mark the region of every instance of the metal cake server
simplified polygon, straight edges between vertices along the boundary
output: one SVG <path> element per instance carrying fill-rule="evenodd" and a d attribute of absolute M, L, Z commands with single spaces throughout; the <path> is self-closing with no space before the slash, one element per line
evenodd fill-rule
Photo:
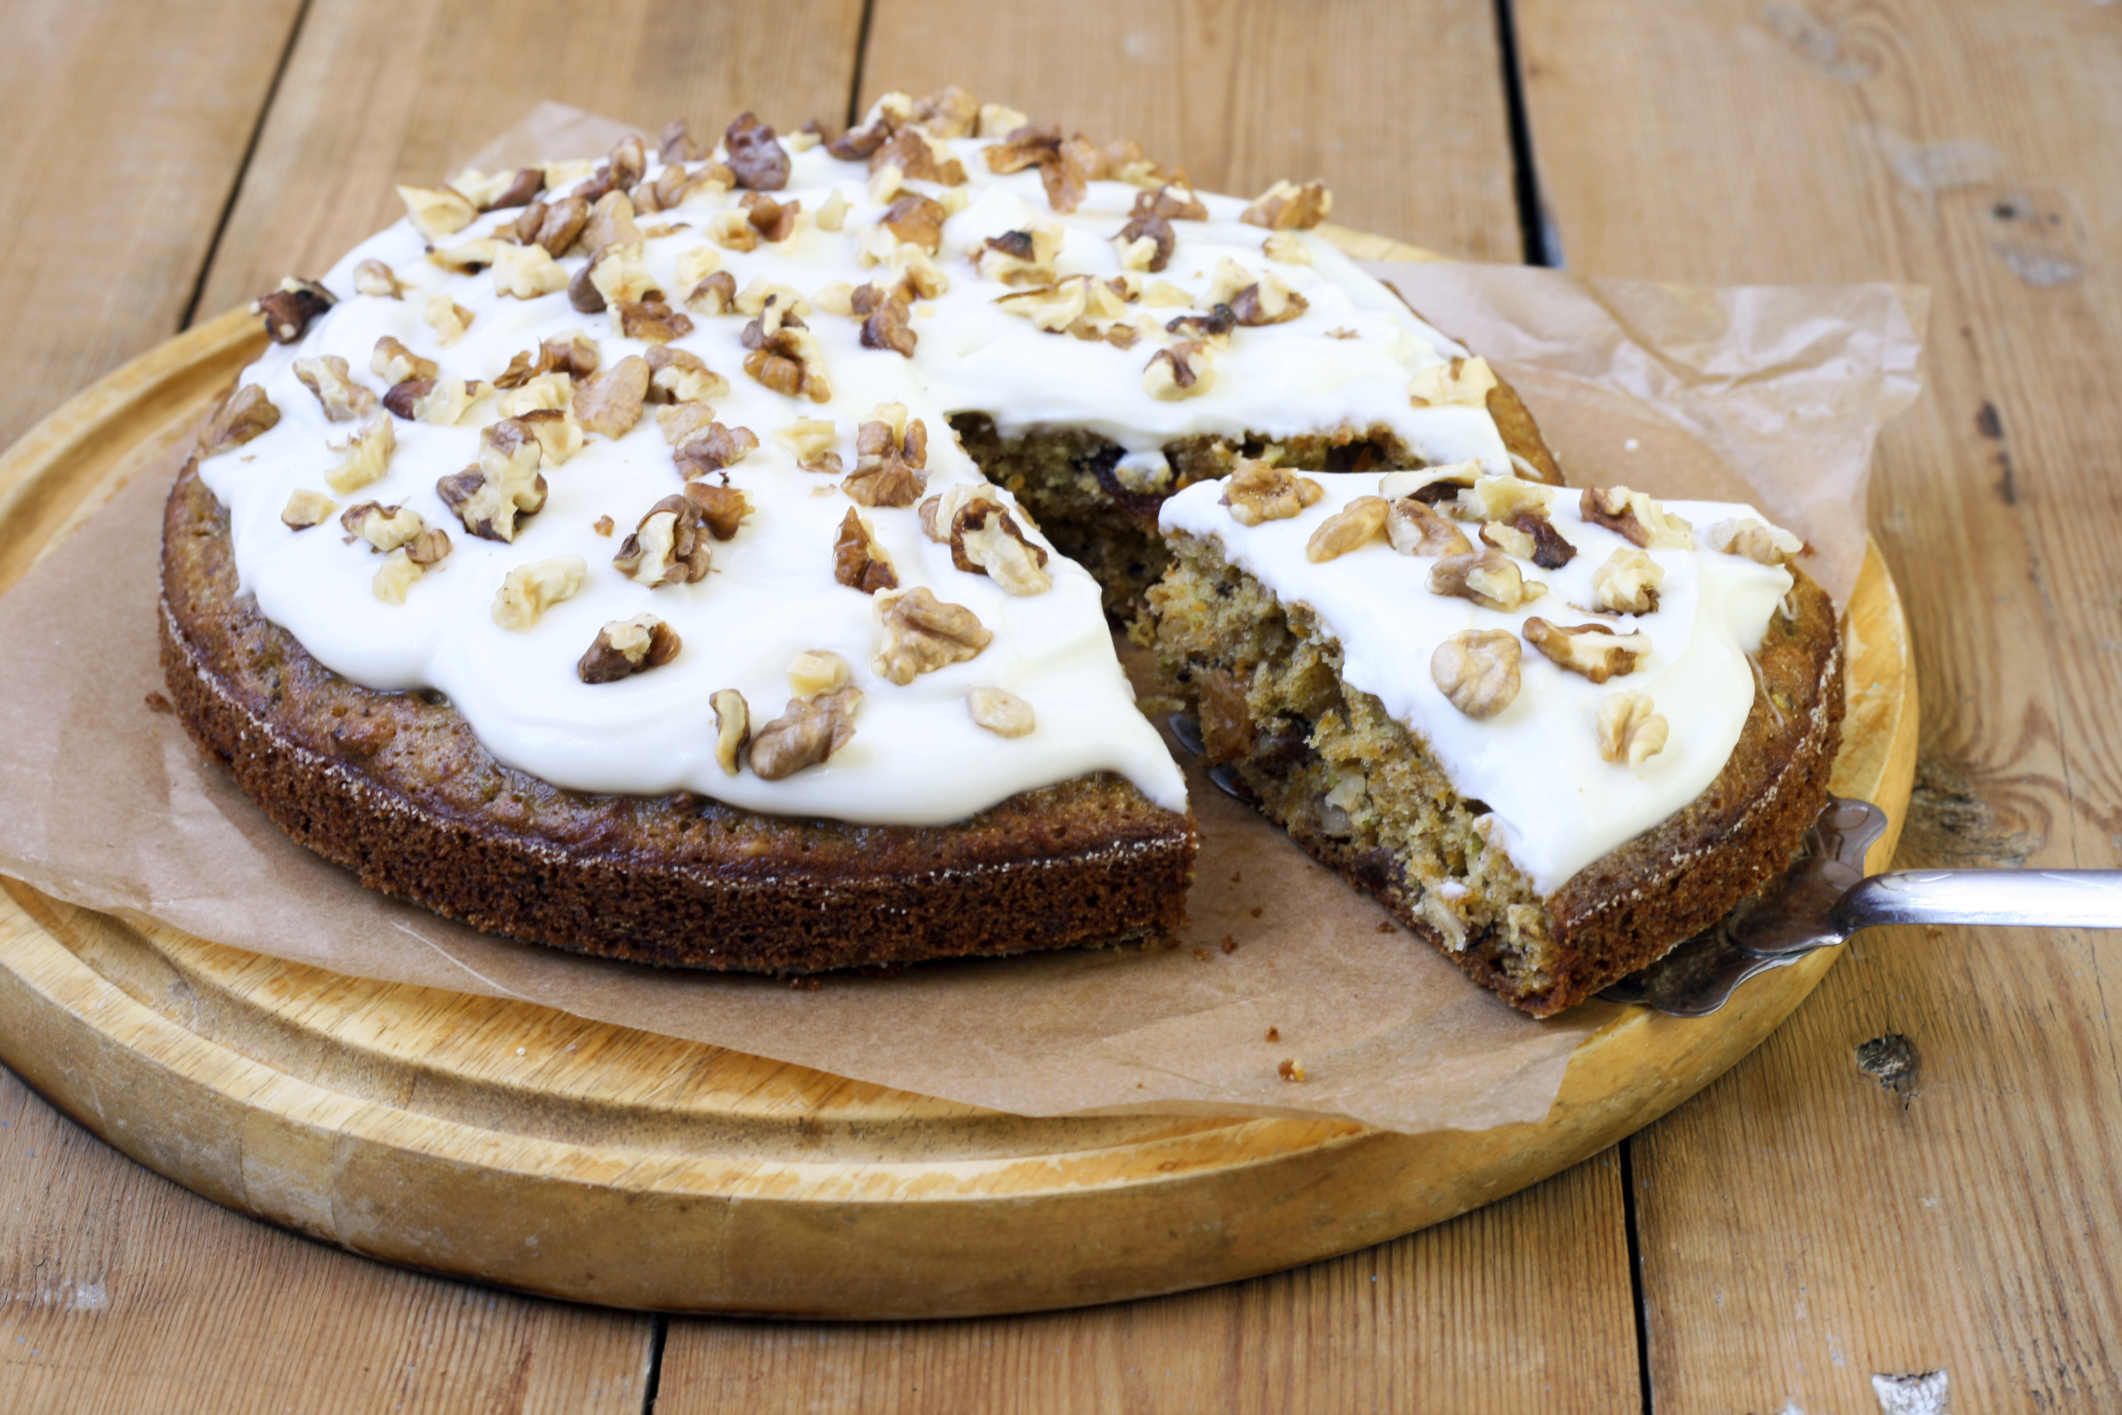
<path fill-rule="evenodd" d="M 1597 994 L 1608 1001 L 1645 1005 L 1670 1015 L 1699 1018 L 1719 1010 L 1743 982 L 1771 969 L 1787 966 L 1817 949 L 1836 945 L 1865 928 L 1892 924 L 1993 925 L 2122 929 L 2122 870 L 2044 870 L 1974 869 L 1901 871 L 1864 876 L 1867 848 L 1886 830 L 1887 814 L 1869 802 L 1830 795 L 1789 873 L 1737 906 L 1720 923 L 1679 944 L 1655 963 Z M 1204 751 L 1197 723 L 1184 712 L 1170 719 L 1172 735 L 1197 757 Z M 1239 800 L 1251 800 L 1228 767 L 1209 772 L 1213 783 Z"/>

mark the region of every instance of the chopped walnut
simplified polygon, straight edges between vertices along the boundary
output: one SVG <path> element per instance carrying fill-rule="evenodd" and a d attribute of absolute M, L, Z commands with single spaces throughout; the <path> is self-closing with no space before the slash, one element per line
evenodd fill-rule
<path fill-rule="evenodd" d="M 601 537 L 610 537 L 616 529 L 615 521 L 608 515 L 600 515 L 592 525 L 593 531 Z"/>
<path fill-rule="evenodd" d="M 1018 738 L 1028 735 L 1036 728 L 1036 718 L 1031 705 L 1019 696 L 999 688 L 982 687 L 973 689 L 967 694 L 967 706 L 973 721 L 983 728 L 1005 738 Z"/>
<path fill-rule="evenodd" d="M 609 245 L 600 249 L 586 268 L 590 282 L 606 307 L 623 307 L 660 296 L 660 291 L 645 262 L 645 244 L 639 239 L 632 242 Z"/>
<path fill-rule="evenodd" d="M 662 163 L 670 165 L 697 161 L 704 155 L 690 135 L 688 122 L 680 116 L 668 121 L 660 134 L 659 144 L 659 158 Z"/>
<path fill-rule="evenodd" d="M 681 648 L 680 636 L 658 617 L 646 613 L 606 624 L 576 666 L 579 679 L 586 684 L 603 684 L 662 666 L 672 660 Z"/>
<path fill-rule="evenodd" d="M 347 360 L 336 355 L 296 358 L 292 368 L 298 380 L 315 395 L 328 420 L 332 422 L 357 421 L 375 411 L 377 396 L 366 387 L 354 381 Z"/>
<path fill-rule="evenodd" d="M 1493 547 L 1514 558 L 1531 560 L 1536 548 L 1532 535 L 1523 529 L 1501 522 L 1491 522 L 1483 526 L 1478 537 L 1485 544 Z"/>
<path fill-rule="evenodd" d="M 582 427 L 570 411 L 559 409 L 536 409 L 517 414 L 517 419 L 530 429 L 540 445 L 544 464 L 557 466 L 563 464 L 582 448 L 585 441 Z"/>
<path fill-rule="evenodd" d="M 785 242 L 801 228 L 801 202 L 781 203 L 760 192 L 748 192 L 741 198 L 740 205 L 752 227 L 769 243 Z"/>
<path fill-rule="evenodd" d="M 873 662 L 878 672 L 890 682 L 904 687 L 921 674 L 976 657 L 993 638 L 969 608 L 938 601 L 930 590 L 923 588 L 882 591 L 872 598 L 884 633 Z"/>
<path fill-rule="evenodd" d="M 696 169 L 674 163 L 665 166 L 652 185 L 639 187 L 635 194 L 642 211 L 669 211 L 681 207 L 696 194 L 716 196 L 726 193 L 736 185 L 735 172 L 718 162 L 709 162 Z"/>
<path fill-rule="evenodd" d="M 772 191 L 784 188 L 788 179 L 790 167 L 788 154 L 775 139 L 774 130 L 756 119 L 748 110 L 730 123 L 725 133 L 724 145 L 728 155 L 728 166 L 737 179 L 737 185 L 751 190 Z"/>
<path fill-rule="evenodd" d="M 1271 272 L 1265 272 L 1254 282 L 1237 291 L 1228 303 L 1236 323 L 1242 326 L 1255 327 L 1287 322 L 1303 315 L 1309 304 L 1302 295 L 1292 290 Z"/>
<path fill-rule="evenodd" d="M 545 174 L 541 168 L 527 167 L 518 170 L 506 178 L 506 184 L 483 204 L 483 210 L 502 210 L 526 207 L 545 189 Z"/>
<path fill-rule="evenodd" d="M 408 551 L 402 547 L 388 554 L 372 579 L 372 591 L 376 598 L 389 604 L 405 604 L 409 588 L 425 574 L 425 567 L 413 561 Z"/>
<path fill-rule="evenodd" d="M 971 93 L 959 86 L 951 85 L 924 98 L 916 104 L 910 116 L 910 125 L 940 140 L 973 136 L 982 112 L 981 106 Z"/>
<path fill-rule="evenodd" d="M 947 215 L 944 207 L 933 199 L 916 193 L 909 193 L 896 198 L 880 218 L 877 226 L 890 232 L 896 242 L 913 245 L 933 256 L 941 247 L 942 225 Z"/>
<path fill-rule="evenodd" d="M 832 391 L 816 337 L 792 315 L 787 315 L 778 331 L 765 335 L 756 322 L 746 329 L 748 352 L 742 364 L 746 373 L 765 387 L 791 397 L 801 397 L 820 404 L 830 400 Z"/>
<path fill-rule="evenodd" d="M 851 686 L 809 700 L 791 699 L 784 715 L 761 726 L 751 739 L 749 759 L 754 773 L 765 781 L 781 780 L 804 768 L 825 762 L 854 736 L 854 715 L 864 696 L 859 688 Z"/>
<path fill-rule="evenodd" d="M 283 280 L 275 291 L 253 302 L 252 312 L 262 316 L 268 337 L 275 343 L 288 344 L 300 341 L 311 321 L 331 308 L 337 299 L 318 282 L 289 278 Z"/>
<path fill-rule="evenodd" d="M 1012 131 L 1004 141 L 984 150 L 990 171 L 1003 175 L 1037 165 L 1051 208 L 1064 214 L 1075 210 L 1087 193 L 1089 177 L 1084 160 L 1084 144 L 1064 144 L 1056 127 L 1026 125 Z"/>
<path fill-rule="evenodd" d="M 281 515 L 282 522 L 292 530 L 303 530 L 322 523 L 336 507 L 336 503 L 322 494 L 308 489 L 299 489 L 292 493 Z"/>
<path fill-rule="evenodd" d="M 595 199 L 588 212 L 586 221 L 578 238 L 581 247 L 596 256 L 611 246 L 632 246 L 640 244 L 645 240 L 634 218 L 635 210 L 632 201 L 625 192 L 611 191 Z"/>
<path fill-rule="evenodd" d="M 357 263 L 354 273 L 354 284 L 358 294 L 374 297 L 396 299 L 402 298 L 403 287 L 388 264 L 378 259 L 370 258 Z"/>
<path fill-rule="evenodd" d="M 753 281 L 736 296 L 735 307 L 738 312 L 755 316 L 758 321 L 757 338 L 777 332 L 786 325 L 803 328 L 801 317 L 811 313 L 811 305 L 801 292 L 789 286 L 761 278 Z"/>
<path fill-rule="evenodd" d="M 1524 580 L 1515 563 L 1500 552 L 1489 548 L 1477 554 L 1469 553 L 1441 558 L 1432 567 L 1427 585 L 1433 594 L 1464 598 L 1491 609 L 1511 610 L 1544 594 L 1546 589 L 1544 584 Z"/>
<path fill-rule="evenodd" d="M 1054 580 L 1045 567 L 1050 558 L 1047 550 L 1028 541 L 1010 513 L 995 501 L 980 497 L 966 503 L 952 515 L 950 540 L 954 566 L 963 571 L 986 574 L 1009 595 L 1020 597 L 1036 595 L 1051 589 Z"/>
<path fill-rule="evenodd" d="M 1167 281 L 1159 280 L 1149 284 L 1143 292 L 1142 303 L 1147 306 L 1161 308 L 1184 308 L 1192 305 L 1193 297 L 1185 290 Z"/>
<path fill-rule="evenodd" d="M 979 106 L 976 136 L 987 138 L 1005 137 L 1016 130 L 1029 125 L 1029 118 L 1020 111 L 998 103 L 984 103 Z"/>
<path fill-rule="evenodd" d="M 1510 706 L 1520 690 L 1520 651 L 1516 638 L 1506 631 L 1470 630 L 1455 633 L 1440 644 L 1431 659 L 1431 678 L 1441 692 L 1462 713 L 1477 720 L 1493 717 Z"/>
<path fill-rule="evenodd" d="M 567 410 L 573 407 L 576 387 L 568 376 L 553 372 L 545 372 L 522 382 L 500 395 L 497 408 L 502 417 L 512 417 L 536 410 Z"/>
<path fill-rule="evenodd" d="M 838 475 L 842 470 L 841 460 L 835 450 L 838 444 L 837 425 L 829 419 L 805 419 L 792 424 L 776 433 L 775 438 L 795 456 L 798 466 L 806 471 Z"/>
<path fill-rule="evenodd" d="M 1289 231 L 1276 231 L 1264 239 L 1262 246 L 1263 253 L 1273 260 L 1287 264 L 1313 265 L 1314 261 L 1310 248 L 1302 238 Z"/>
<path fill-rule="evenodd" d="M 1445 513 L 1458 514 L 1465 509 L 1459 501 L 1462 492 L 1475 484 L 1482 474 L 1480 463 L 1468 461 L 1427 468 L 1389 472 L 1380 479 L 1380 494 L 1391 500 L 1412 497 Z"/>
<path fill-rule="evenodd" d="M 916 419 L 906 424 L 902 405 L 882 405 L 858 429 L 856 470 L 841 483 L 850 498 L 863 506 L 904 507 L 916 504 L 925 485 L 927 431 L 923 421 Z M 903 434 L 894 424 L 903 423 Z"/>
<path fill-rule="evenodd" d="M 837 583 L 870 594 L 898 587 L 898 579 L 887 555 L 875 539 L 873 530 L 856 509 L 849 508 L 839 528 L 833 554 L 834 578 Z"/>
<path fill-rule="evenodd" d="M 1665 717 L 1655 714 L 1653 700 L 1646 693 L 1620 692 L 1606 697 L 1599 706 L 1596 723 L 1600 755 L 1609 763 L 1637 766 L 1663 750 L 1669 740 L 1669 725 Z"/>
<path fill-rule="evenodd" d="M 1295 517 L 1305 508 L 1318 502 L 1325 493 L 1319 483 L 1267 462 L 1240 458 L 1236 469 L 1225 481 L 1220 502 L 1229 508 L 1234 519 L 1243 525 L 1255 526 L 1265 521 Z"/>
<path fill-rule="evenodd" d="M 492 606 L 492 620 L 502 628 L 524 633 L 535 625 L 547 609 L 574 596 L 585 582 L 588 566 L 580 557 L 563 556 L 530 563 L 508 571 Z"/>
<path fill-rule="evenodd" d="M 376 342 L 371 359 L 371 371 L 390 385 L 412 380 L 434 380 L 440 377 L 439 367 L 435 362 L 415 354 L 396 338 L 384 335 Z"/>
<path fill-rule="evenodd" d="M 917 129 L 905 126 L 870 156 L 870 170 L 874 174 L 887 165 L 899 168 L 903 178 L 932 181 L 947 186 L 960 186 L 967 180 L 963 166 L 948 150 Z"/>
<path fill-rule="evenodd" d="M 1213 346 L 1205 340 L 1190 339 L 1157 351 L 1147 366 L 1143 378 L 1143 388 L 1154 397 L 1167 402 L 1204 394 L 1214 384 L 1215 372 L 1211 363 Z"/>
<path fill-rule="evenodd" d="M 569 283 L 569 275 L 540 245 L 499 247 L 493 265 L 493 278 L 497 294 L 520 299 L 532 299 L 563 291 Z"/>
<path fill-rule="evenodd" d="M 659 345 L 649 349 L 646 360 L 651 372 L 647 396 L 650 401 L 677 403 L 701 403 L 711 398 L 726 396 L 730 390 L 729 381 L 711 370 L 699 356 L 688 351 Z"/>
<path fill-rule="evenodd" d="M 884 95 L 873 104 L 862 125 L 827 143 L 827 151 L 833 156 L 842 160 L 865 160 L 894 133 L 913 117 L 914 102 L 907 94 L 894 91 Z"/>
<path fill-rule="evenodd" d="M 428 260 L 455 275 L 473 275 L 493 265 L 500 251 L 510 248 L 496 238 L 478 238 L 452 248 L 429 250 Z"/>
<path fill-rule="evenodd" d="M 718 213 L 707 222 L 705 232 L 708 238 L 724 249 L 745 252 L 755 251 L 759 243 L 759 231 L 752 223 L 747 213 L 736 207 Z"/>
<path fill-rule="evenodd" d="M 427 529 L 424 519 L 415 511 L 403 506 L 383 506 L 373 500 L 349 508 L 340 516 L 340 524 L 349 534 L 366 541 L 377 553 L 388 553 L 405 545 Z"/>
<path fill-rule="evenodd" d="M 1596 685 L 1604 683 L 1609 677 L 1630 675 L 1651 650 L 1650 640 L 1640 632 L 1623 636 L 1604 624 L 1590 624 L 1564 629 L 1536 616 L 1528 618 L 1521 628 L 1525 639 L 1558 666 L 1583 676 Z"/>
<path fill-rule="evenodd" d="M 1341 511 L 1330 516 L 1317 527 L 1307 542 L 1306 557 L 1312 563 L 1329 562 L 1365 544 L 1383 531 L 1389 516 L 1390 504 L 1376 495 L 1353 498 Z"/>
<path fill-rule="evenodd" d="M 976 500 L 993 500 L 992 487 L 983 483 L 955 483 L 947 487 L 939 495 L 929 497 L 919 503 L 917 515 L 923 530 L 930 540 L 942 543 L 951 541 L 959 512 Z"/>
<path fill-rule="evenodd" d="M 734 308 L 737 292 L 734 278 L 728 271 L 713 273 L 701 280 L 685 297 L 684 304 L 693 313 L 711 316 L 729 313 Z"/>
<path fill-rule="evenodd" d="M 588 227 L 592 209 L 590 203 L 580 196 L 572 196 L 555 202 L 541 209 L 536 227 L 525 238 L 526 244 L 535 244 L 556 258 L 567 255 L 576 249 Z"/>
<path fill-rule="evenodd" d="M 639 356 L 630 355 L 612 367 L 585 380 L 577 389 L 574 400 L 575 416 L 586 430 L 616 440 L 632 428 L 639 419 L 650 382 L 651 372 L 648 362 Z"/>
<path fill-rule="evenodd" d="M 1300 186 L 1285 180 L 1277 182 L 1247 207 L 1241 218 L 1244 222 L 1274 230 L 1300 230 L 1314 228 L 1331 213 L 1332 197 L 1322 182 L 1315 180 Z"/>
<path fill-rule="evenodd" d="M 1385 528 L 1389 542 L 1398 553 L 1420 557 L 1437 557 L 1463 555 L 1473 550 L 1470 541 L 1457 527 L 1429 506 L 1412 496 L 1404 496 L 1390 502 Z"/>
<path fill-rule="evenodd" d="M 259 385 L 251 384 L 238 387 L 225 397 L 209 420 L 200 438 L 200 457 L 205 458 L 231 451 L 245 444 L 276 425 L 280 418 L 279 411 Z"/>
<path fill-rule="evenodd" d="M 1009 286 L 1046 286 L 1056 282 L 1054 263 L 1062 244 L 1062 231 L 1057 225 L 1040 221 L 1026 230 L 1009 231 L 998 237 L 987 238 L 972 257 L 981 276 Z"/>
<path fill-rule="evenodd" d="M 801 698 L 807 699 L 845 687 L 852 679 L 852 666 L 844 656 L 832 651 L 812 649 L 799 652 L 788 664 L 787 677 L 792 690 Z"/>
<path fill-rule="evenodd" d="M 864 347 L 896 352 L 904 357 L 911 358 L 919 342 L 910 322 L 911 300 L 903 285 L 882 296 L 874 284 L 853 292 L 850 298 L 850 309 L 864 317 L 862 341 Z"/>
<path fill-rule="evenodd" d="M 1704 532 L 1704 543 L 1712 550 L 1753 560 L 1763 565 L 1776 566 L 1784 565 L 1803 548 L 1803 541 L 1793 533 L 1749 517 L 1727 519 L 1713 524 Z"/>
<path fill-rule="evenodd" d="M 437 189 L 428 189 L 399 185 L 396 190 L 406 207 L 413 225 L 430 241 L 454 234 L 470 224 L 479 215 L 474 204 L 462 194 L 447 186 Z"/>
<path fill-rule="evenodd" d="M 1447 406 L 1485 408 L 1488 393 L 1499 385 L 1485 357 L 1453 357 L 1447 361 L 1418 370 L 1410 382 L 1408 390 L 1411 405 L 1416 407 Z"/>
<path fill-rule="evenodd" d="M 733 539 L 752 510 L 749 499 L 742 490 L 728 485 L 693 481 L 683 487 L 683 494 L 697 509 L 706 528 L 715 539 L 725 541 Z"/>
<path fill-rule="evenodd" d="M 842 229 L 848 207 L 845 196 L 836 188 L 828 196 L 821 205 L 815 217 L 815 223 L 819 229 L 829 232 L 837 232 Z"/>
<path fill-rule="evenodd" d="M 741 461 L 757 448 L 759 442 L 751 430 L 743 427 L 729 428 L 718 422 L 710 422 L 706 428 L 678 446 L 672 455 L 682 477 L 702 477 L 721 471 Z"/>
<path fill-rule="evenodd" d="M 1141 192 L 1135 199 L 1129 221 L 1113 239 L 1123 252 L 1123 264 L 1126 268 L 1157 272 L 1165 269 L 1174 250 L 1176 237 L 1170 221 L 1177 219 L 1206 220 L 1206 208 L 1190 193 L 1180 194 L 1168 185 L 1154 192 Z"/>
<path fill-rule="evenodd" d="M 327 486 L 343 495 L 382 478 L 386 474 L 389 459 L 396 444 L 392 421 L 387 417 L 380 417 L 366 425 L 353 436 L 346 449 L 347 459 L 326 476 Z"/>
<path fill-rule="evenodd" d="M 1580 499 L 1580 512 L 1586 520 L 1614 531 L 1638 546 L 1647 549 L 1695 549 L 1691 523 L 1666 512 L 1661 504 L 1647 495 L 1620 485 L 1610 488 L 1586 488 Z"/>
<path fill-rule="evenodd" d="M 1640 615 L 1655 612 L 1664 575 L 1662 567 L 1642 550 L 1622 549 L 1614 551 L 1593 573 L 1594 601 L 1598 610 Z"/>
<path fill-rule="evenodd" d="M 1523 511 L 1543 516 L 1553 500 L 1555 488 L 1509 475 L 1495 476 L 1481 475 L 1458 493 L 1456 507 L 1450 508 L 1464 519 L 1483 522 L 1506 522 Z"/>
<path fill-rule="evenodd" d="M 716 247 L 704 244 L 682 253 L 675 264 L 680 285 L 691 286 L 722 268 L 722 259 Z"/>
<path fill-rule="evenodd" d="M 1524 539 L 1527 548 L 1510 552 L 1531 560 L 1538 567 L 1549 570 L 1560 569 L 1574 559 L 1577 552 L 1576 547 L 1554 527 L 1545 515 L 1529 509 L 1514 511 L 1500 527 Z"/>
<path fill-rule="evenodd" d="M 741 755 L 750 738 L 748 705 L 741 692 L 734 689 L 723 689 L 714 693 L 709 700 L 717 721 L 716 762 L 727 775 L 737 775 Z"/>
<path fill-rule="evenodd" d="M 518 530 L 517 517 L 535 514 L 545 503 L 548 488 L 539 468 L 544 454 L 534 431 L 518 419 L 497 421 L 482 432 L 479 464 L 437 481 L 437 494 L 459 517 L 469 533 L 487 539 L 512 543 Z"/>
<path fill-rule="evenodd" d="M 617 309 L 623 334 L 627 337 L 661 346 L 692 332 L 693 322 L 683 313 L 675 312 L 659 298 L 651 298 L 638 302 L 619 305 Z"/>
<path fill-rule="evenodd" d="M 444 294 L 430 298 L 425 308 L 424 321 L 436 334 L 438 344 L 445 348 L 451 347 L 460 341 L 473 321 L 473 312 L 457 305 Z"/>

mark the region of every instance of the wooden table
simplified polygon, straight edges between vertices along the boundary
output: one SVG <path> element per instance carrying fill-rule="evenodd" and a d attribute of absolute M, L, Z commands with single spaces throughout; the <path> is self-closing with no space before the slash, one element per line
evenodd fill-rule
<path fill-rule="evenodd" d="M 0 230 L 0 446 L 122 359 L 336 254 L 395 215 L 392 180 L 427 181 L 545 97 L 650 125 L 680 113 L 705 132 L 745 106 L 789 127 L 812 113 L 836 127 L 880 92 L 957 82 L 1098 137 L 1134 136 L 1212 189 L 1251 192 L 1284 175 L 1325 177 L 1340 221 L 1460 256 L 1707 283 L 1909 280 L 1935 292 L 1924 399 L 1881 439 L 1872 524 L 1908 602 L 1926 717 L 1916 799 L 1899 864 L 2122 865 L 2122 498 L 2122 273 L 2100 263 L 2122 254 L 2122 9 L 2091 0 L 1921 4 L 1913 0 L 1399 0 L 1395 3 L 1003 6 L 959 0 L 789 0 L 770 6 L 341 0 L 21 1 L 0 54 L 0 183 L 13 208 Z M 987 1410 L 1856 1412 L 1946 1407 L 1886 1403 L 1873 1377 L 1943 1371 L 1958 1412 L 2122 1409 L 2122 1027 L 2106 1010 L 2122 949 L 2080 932 L 1868 933 L 1799 1013 L 1750 1060 L 1638 1137 L 1518 1197 L 1384 1247 L 1258 1281 L 1121 1307 L 936 1325 L 812 1326 L 650 1318 L 522 1299 L 388 1269 L 236 1218 L 121 1158 L 0 1073 L 0 1410 L 946 1411 Z M 1866 1043 L 1904 1037 L 1916 1065 L 1896 1075 Z"/>

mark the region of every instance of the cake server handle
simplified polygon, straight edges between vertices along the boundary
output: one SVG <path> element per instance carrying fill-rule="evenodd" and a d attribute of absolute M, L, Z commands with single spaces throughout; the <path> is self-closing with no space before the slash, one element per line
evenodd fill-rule
<path fill-rule="evenodd" d="M 1985 925 L 2122 929 L 2122 870 L 1961 870 L 1905 870 L 1867 877 L 1845 892 L 1830 913 L 1829 926 L 1843 937 L 1873 926 L 1905 924 L 1942 925 Z"/>

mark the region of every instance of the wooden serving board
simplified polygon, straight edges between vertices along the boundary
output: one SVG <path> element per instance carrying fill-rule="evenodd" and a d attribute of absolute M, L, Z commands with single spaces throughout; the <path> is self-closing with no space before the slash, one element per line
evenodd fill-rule
<path fill-rule="evenodd" d="M 1239 1279 L 1379 1243 L 1502 1197 L 1591 1156 L 1688 1098 L 1761 1042 L 1814 987 L 1839 954 L 1831 949 L 1750 982 L 1716 1018 L 1689 1022 L 1628 1008 L 1577 1048 L 1546 1120 L 1483 1131 L 1398 1135 L 1338 1121 L 1176 1118 L 1029 1119 L 958 1105 L 505 1000 L 363 981 L 223 947 L 170 929 L 130 926 L 0 879 L 0 1060 L 83 1125 L 140 1162 L 225 1206 L 377 1259 L 539 1294 L 627 1307 L 839 1318 L 941 1317 L 1044 1309 L 1146 1296 Z M 263 343 L 255 318 L 233 311 L 152 351 L 73 399 L 0 458 L 0 590 L 172 443 Z M 1893 583 L 1873 546 L 1848 613 L 1849 711 L 1833 789 L 1883 805 L 1894 824 L 1869 857 L 1874 871 L 1890 860 L 1912 785 L 1917 713 L 1906 627 Z M 1418 259 L 1423 252 L 1344 232 L 1364 257 Z"/>

